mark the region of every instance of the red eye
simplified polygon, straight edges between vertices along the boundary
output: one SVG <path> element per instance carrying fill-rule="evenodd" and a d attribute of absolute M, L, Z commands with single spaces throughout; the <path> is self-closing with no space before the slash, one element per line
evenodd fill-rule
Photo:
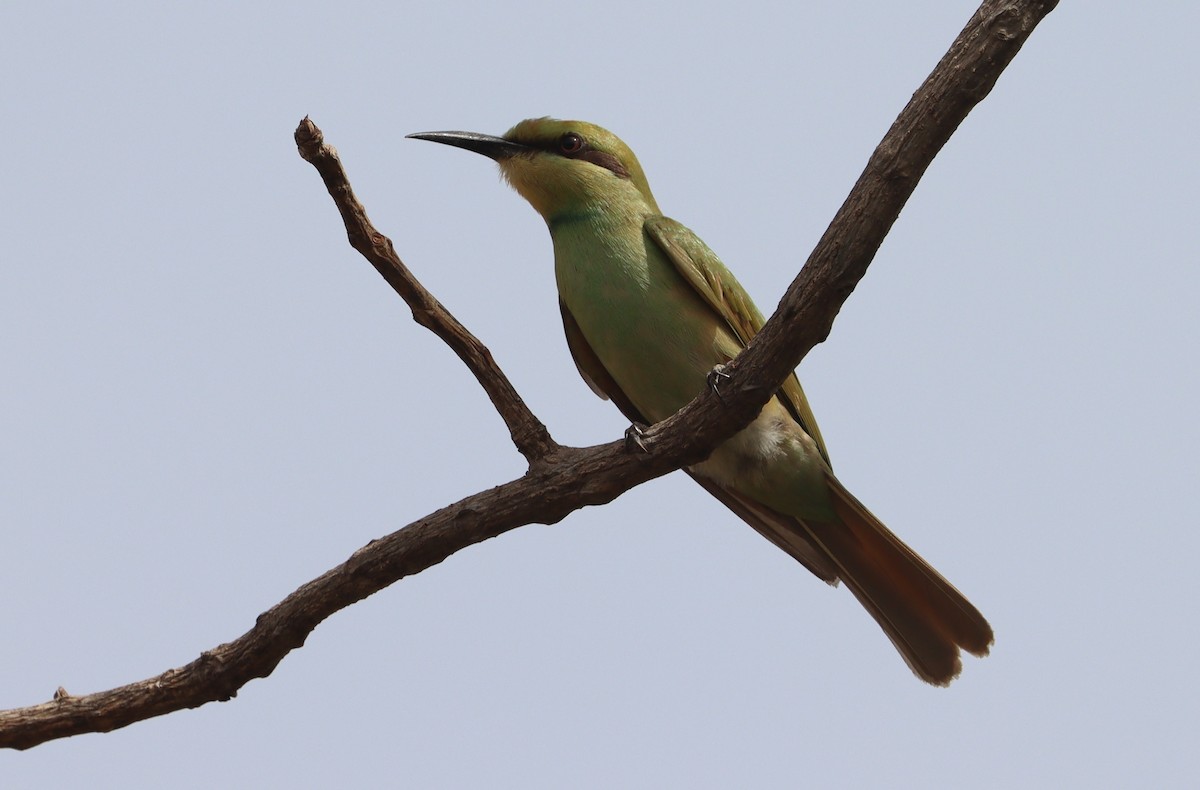
<path fill-rule="evenodd" d="M 562 153 L 567 154 L 571 154 L 578 153 L 584 147 L 584 141 L 581 136 L 573 132 L 568 132 L 561 137 L 559 143 L 559 148 Z"/>

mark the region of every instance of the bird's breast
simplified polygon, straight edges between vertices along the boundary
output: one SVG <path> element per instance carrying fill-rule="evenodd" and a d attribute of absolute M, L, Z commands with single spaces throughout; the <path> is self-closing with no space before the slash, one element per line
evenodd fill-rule
<path fill-rule="evenodd" d="M 726 361 L 738 351 L 734 339 L 642 229 L 641 221 L 609 224 L 584 219 L 554 229 L 555 268 L 559 294 L 594 353 L 630 401 L 652 422 L 664 419 L 698 394 L 712 366 Z"/>

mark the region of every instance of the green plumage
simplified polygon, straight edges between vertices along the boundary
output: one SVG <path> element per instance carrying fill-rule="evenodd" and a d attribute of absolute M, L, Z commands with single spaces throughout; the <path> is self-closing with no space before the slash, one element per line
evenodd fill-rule
<path fill-rule="evenodd" d="M 506 180 L 544 217 L 553 241 L 556 280 L 567 341 L 581 375 L 598 395 L 612 399 L 628 419 L 652 424 L 674 413 L 700 392 L 713 368 L 735 357 L 764 324 L 763 316 L 729 270 L 692 231 L 661 214 L 638 160 L 623 142 L 602 128 L 583 122 L 542 118 L 520 122 L 501 139 L 459 131 L 413 135 L 473 150 L 496 159 Z M 751 425 L 717 448 L 708 460 L 685 471 L 755 529 L 827 582 L 844 581 L 884 630 L 916 674 L 930 683 L 947 684 L 961 670 L 959 648 L 984 656 L 992 641 L 992 630 L 980 613 L 954 588 L 862 506 L 833 476 L 826 447 L 797 378 L 792 374 Z"/>

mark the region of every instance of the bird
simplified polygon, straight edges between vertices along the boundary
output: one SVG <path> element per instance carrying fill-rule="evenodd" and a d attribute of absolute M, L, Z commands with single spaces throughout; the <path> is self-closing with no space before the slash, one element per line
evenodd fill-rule
<path fill-rule="evenodd" d="M 567 343 L 580 375 L 598 396 L 612 401 L 633 425 L 649 425 L 667 418 L 720 378 L 712 373 L 737 356 L 764 324 L 764 317 L 731 272 L 696 234 L 660 211 L 642 167 L 630 148 L 614 134 L 592 123 L 543 117 L 520 121 L 502 136 L 457 131 L 419 132 L 407 137 L 454 146 L 489 157 L 498 164 L 502 178 L 542 216 L 551 235 L 560 311 Z M 846 586 L 881 627 L 917 677 L 933 685 L 946 686 L 962 671 L 961 650 L 980 657 L 987 655 L 994 640 L 992 626 L 964 596 L 858 501 L 833 474 L 828 450 L 794 371 L 750 425 L 717 447 L 707 459 L 685 470 L 696 482 L 748 524 L 823 581 Z"/>

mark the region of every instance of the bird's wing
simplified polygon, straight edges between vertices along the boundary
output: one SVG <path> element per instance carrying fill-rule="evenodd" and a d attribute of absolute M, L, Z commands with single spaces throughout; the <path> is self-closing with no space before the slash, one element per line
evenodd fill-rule
<path fill-rule="evenodd" d="M 625 395 L 594 352 L 567 306 L 560 299 L 559 304 L 566 338 L 572 357 L 581 376 L 592 391 L 604 400 L 612 400 L 626 418 L 634 423 L 648 424 L 647 420 Z"/>
<path fill-rule="evenodd" d="M 736 278 L 704 242 L 680 222 L 664 217 L 655 217 L 646 221 L 645 228 L 650 237 L 687 282 L 720 317 L 743 345 L 747 345 L 763 326 L 765 319 Z M 815 441 L 826 464 L 830 463 L 828 452 L 811 409 L 796 375 L 792 373 L 783 383 L 777 395 L 803 430 Z"/>
<path fill-rule="evenodd" d="M 794 520 L 717 483 L 685 470 L 695 481 L 766 538 L 792 556 L 823 581 L 836 585 L 838 580 L 837 570 L 824 550 L 814 544 L 809 536 L 795 526 Z M 626 418 L 632 422 L 647 424 L 647 420 L 627 397 L 596 355 L 566 305 L 560 299 L 560 311 L 569 348 L 581 376 L 593 391 L 602 398 L 612 400 Z"/>

